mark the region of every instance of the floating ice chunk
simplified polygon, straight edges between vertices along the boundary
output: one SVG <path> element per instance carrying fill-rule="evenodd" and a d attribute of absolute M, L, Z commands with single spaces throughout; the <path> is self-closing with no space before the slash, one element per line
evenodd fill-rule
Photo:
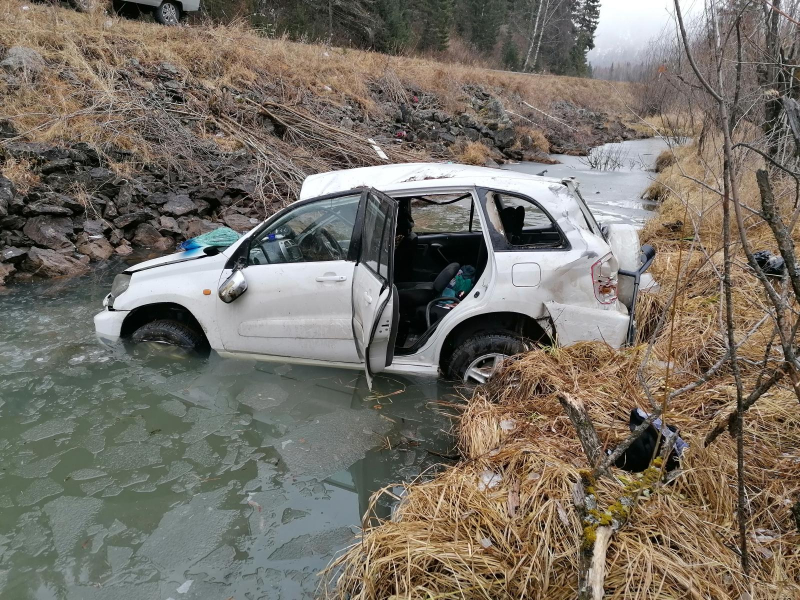
<path fill-rule="evenodd" d="M 18 495 L 16 503 L 20 506 L 29 506 L 37 503 L 43 499 L 63 492 L 63 487 L 50 479 L 43 478 L 34 480 L 29 487 Z"/>
<path fill-rule="evenodd" d="M 153 465 L 161 462 L 160 448 L 149 444 L 143 444 L 134 443 L 110 448 L 100 455 L 99 460 L 100 466 L 113 470 L 130 470 Z"/>
<path fill-rule="evenodd" d="M 29 429 L 22 433 L 22 439 L 28 442 L 33 442 L 63 434 L 72 433 L 75 427 L 74 422 L 66 419 L 56 419 L 44 422 Z"/>
<path fill-rule="evenodd" d="M 163 572 L 172 572 L 176 570 L 184 570 L 214 550 L 220 543 L 222 537 L 240 512 L 232 510 L 222 510 L 218 509 L 228 489 L 222 488 L 213 492 L 195 495 L 189 503 L 175 507 L 164 515 L 155 531 L 145 541 L 135 555 L 148 559 Z"/>
<path fill-rule="evenodd" d="M 176 591 L 180 594 L 184 594 L 188 592 L 193 582 L 193 580 L 186 580 L 182 585 L 178 587 Z"/>
<path fill-rule="evenodd" d="M 86 468 L 77 470 L 71 473 L 69 477 L 75 481 L 80 481 L 93 479 L 107 475 L 105 472 L 97 469 Z"/>
<path fill-rule="evenodd" d="M 65 558 L 71 556 L 75 546 L 102 507 L 102 501 L 94 498 L 62 496 L 44 505 L 44 512 L 48 515 L 53 536 L 53 544 L 60 557 Z"/>

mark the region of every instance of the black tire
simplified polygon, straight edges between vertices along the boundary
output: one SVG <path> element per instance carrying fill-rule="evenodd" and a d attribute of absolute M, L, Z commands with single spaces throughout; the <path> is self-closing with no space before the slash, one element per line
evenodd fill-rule
<path fill-rule="evenodd" d="M 446 376 L 455 381 L 471 384 L 477 384 L 485 381 L 472 380 L 468 381 L 466 377 L 468 369 L 480 358 L 495 355 L 513 356 L 529 349 L 529 345 L 520 337 L 510 332 L 503 331 L 475 334 L 459 344 L 453 352 L 448 363 Z"/>
<path fill-rule="evenodd" d="M 153 14 L 156 21 L 161 24 L 167 26 L 178 26 L 182 17 L 182 12 L 180 6 L 176 3 L 168 0 L 161 3 L 162 4 L 154 9 Z"/>
<path fill-rule="evenodd" d="M 207 351 L 208 347 L 207 341 L 203 335 L 188 325 L 175 320 L 161 319 L 145 324 L 134 332 L 131 338 L 135 343 L 146 342 L 153 342 L 166 344 L 191 350 L 201 353 Z"/>
<path fill-rule="evenodd" d="M 122 0 L 113 0 L 112 5 L 112 9 L 118 16 L 130 19 L 136 19 L 143 15 L 142 5 Z"/>

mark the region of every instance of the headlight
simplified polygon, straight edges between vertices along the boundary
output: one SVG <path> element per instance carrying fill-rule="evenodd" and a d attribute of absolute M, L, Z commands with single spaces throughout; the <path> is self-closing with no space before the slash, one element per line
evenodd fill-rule
<path fill-rule="evenodd" d="M 132 276 L 132 275 L 123 273 L 116 276 L 113 282 L 111 292 L 111 297 L 112 303 L 114 299 L 118 297 L 128 289 Z"/>

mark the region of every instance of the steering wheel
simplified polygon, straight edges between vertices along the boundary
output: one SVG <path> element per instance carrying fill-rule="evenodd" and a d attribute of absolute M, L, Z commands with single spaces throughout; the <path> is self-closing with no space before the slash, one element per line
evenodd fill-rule
<path fill-rule="evenodd" d="M 324 239 L 323 242 L 327 250 L 329 250 L 331 257 L 335 260 L 339 260 L 344 258 L 345 254 L 338 241 L 334 238 L 332 234 L 323 227 L 319 231 Z"/>

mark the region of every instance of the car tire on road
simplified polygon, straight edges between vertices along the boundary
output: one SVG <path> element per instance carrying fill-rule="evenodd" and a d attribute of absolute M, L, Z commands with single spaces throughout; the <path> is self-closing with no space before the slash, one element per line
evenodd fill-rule
<path fill-rule="evenodd" d="M 491 377 L 499 364 L 504 359 L 528 350 L 530 345 L 512 332 L 502 332 L 477 333 L 458 345 L 450 358 L 447 376 L 453 380 L 472 385 L 484 383 Z"/>
<path fill-rule="evenodd" d="M 131 338 L 134 342 L 155 342 L 179 347 L 201 352 L 207 349 L 207 343 L 204 336 L 186 324 L 178 321 L 167 319 L 161 319 L 145 324 L 134 332 Z"/>
<path fill-rule="evenodd" d="M 155 20 L 162 25 L 171 26 L 178 26 L 182 17 L 181 9 L 179 5 L 168 0 L 163 2 L 160 6 L 156 7 L 153 12 Z"/>

